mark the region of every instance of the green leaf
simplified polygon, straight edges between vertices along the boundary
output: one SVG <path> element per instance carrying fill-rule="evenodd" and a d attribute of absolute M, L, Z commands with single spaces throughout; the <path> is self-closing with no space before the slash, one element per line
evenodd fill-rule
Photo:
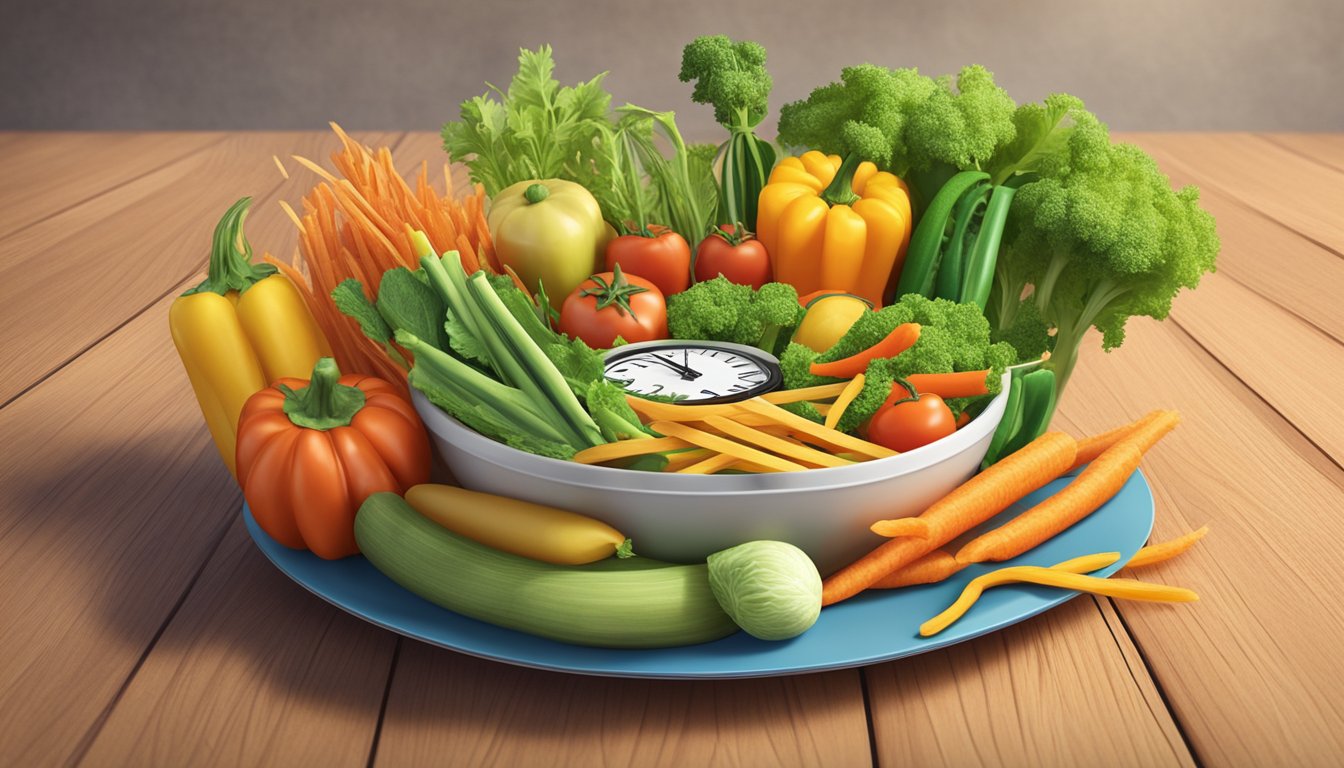
<path fill-rule="evenodd" d="M 440 349 L 448 349 L 449 338 L 444 328 L 445 305 L 434 290 L 424 281 L 416 277 L 412 271 L 404 267 L 397 267 L 386 272 L 382 278 L 376 304 L 378 311 L 391 327 L 410 331 L 420 338 L 433 344 Z"/>
<path fill-rule="evenodd" d="M 470 330 L 452 310 L 445 309 L 445 315 L 446 319 L 443 325 L 448 339 L 448 348 L 460 358 L 479 362 L 487 368 L 491 367 L 491 361 L 487 347 Z"/>
<path fill-rule="evenodd" d="M 393 334 L 392 329 L 365 295 L 362 284 L 357 279 L 349 278 L 340 283 L 331 293 L 332 300 L 338 311 L 356 320 L 364 334 L 371 339 L 381 344 L 387 343 Z"/>

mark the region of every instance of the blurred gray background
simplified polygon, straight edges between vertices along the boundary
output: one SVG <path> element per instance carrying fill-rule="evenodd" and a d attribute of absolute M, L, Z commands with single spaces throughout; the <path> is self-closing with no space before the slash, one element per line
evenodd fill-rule
<path fill-rule="evenodd" d="M 917 3 L 886 0 L 699 2 L 695 0 L 475 0 L 3 0 L 0 16 L 0 129 L 312 129 L 334 119 L 349 129 L 434 129 L 457 112 L 457 102 L 483 91 L 485 80 L 506 86 L 519 46 L 554 45 L 559 79 L 568 83 L 609 69 L 608 86 L 618 101 L 677 111 L 684 133 L 697 139 L 717 136 L 710 109 L 689 103 L 690 87 L 677 81 L 681 46 L 698 34 L 723 33 L 764 43 L 776 86 L 764 134 L 773 134 L 775 107 L 837 77 L 841 66 L 867 61 L 939 74 L 969 63 L 984 63 L 1018 101 L 1035 100 L 1055 90 L 1075 93 L 1116 130 L 1344 130 L 1344 98 L 1337 77 L 1344 68 L 1344 0 L 1149 0 L 1100 2 L 1059 0 L 935 0 Z"/>

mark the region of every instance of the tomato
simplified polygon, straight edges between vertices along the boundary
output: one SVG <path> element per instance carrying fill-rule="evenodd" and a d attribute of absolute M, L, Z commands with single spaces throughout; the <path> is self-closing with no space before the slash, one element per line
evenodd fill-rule
<path fill-rule="evenodd" d="M 563 303 L 559 319 L 559 330 L 569 336 L 580 339 L 594 349 L 609 349 L 618 337 L 630 343 L 668 338 L 665 297 L 653 282 L 637 276 L 625 274 L 618 264 L 613 271 L 593 275 L 573 290 Z"/>
<path fill-rule="evenodd" d="M 734 225 L 728 224 L 717 228 L 698 245 L 694 266 L 694 274 L 696 282 L 709 280 L 721 275 L 734 283 L 750 286 L 756 290 L 771 279 L 770 261 L 764 246 L 752 233 L 743 229 L 740 233 Z"/>
<path fill-rule="evenodd" d="M 611 272 L 618 263 L 627 276 L 636 276 L 646 279 L 655 285 L 664 297 L 686 290 L 690 285 L 691 271 L 690 249 L 685 239 L 671 230 L 661 227 L 649 227 L 639 232 L 623 235 L 610 241 L 605 252 L 605 268 Z"/>
<path fill-rule="evenodd" d="M 872 418 L 867 428 L 868 440 L 896 451 L 905 452 L 928 444 L 954 433 L 957 427 L 956 420 L 951 410 L 939 395 L 926 393 L 899 400 L 893 404 L 882 406 Z M 913 388 L 906 385 L 913 393 Z"/>

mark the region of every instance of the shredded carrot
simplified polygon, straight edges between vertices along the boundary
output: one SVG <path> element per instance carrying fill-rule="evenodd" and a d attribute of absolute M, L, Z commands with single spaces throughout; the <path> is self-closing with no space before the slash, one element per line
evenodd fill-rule
<path fill-rule="evenodd" d="M 970 563 L 1011 559 L 1047 541 L 1089 515 L 1116 494 L 1137 468 L 1144 452 L 1175 427 L 1180 416 L 1174 411 L 1165 411 L 1152 421 L 1140 422 L 1131 433 L 1104 451 L 1062 490 L 1003 525 L 974 539 L 961 548 L 956 556 L 959 561 Z"/>
<path fill-rule="evenodd" d="M 905 323 L 895 327 L 888 335 L 874 345 L 842 359 L 826 362 L 813 362 L 810 366 L 810 371 L 813 375 L 845 378 L 854 376 L 864 371 L 872 360 L 896 357 L 918 341 L 922 327 L 916 323 Z"/>
<path fill-rule="evenodd" d="M 358 278 L 368 293 L 375 295 L 384 272 L 396 266 L 417 267 L 416 257 L 404 232 L 405 225 L 424 230 L 437 251 L 459 249 L 469 270 L 480 253 L 493 263 L 493 247 L 484 217 L 485 191 L 479 187 L 464 197 L 454 198 L 451 178 L 445 166 L 445 195 L 431 188 L 423 168 L 414 190 L 397 171 L 389 148 L 374 151 L 358 143 L 333 122 L 332 128 L 342 145 L 331 157 L 336 173 L 302 157 L 293 159 L 321 179 L 302 200 L 302 214 L 281 203 L 299 230 L 299 253 L 292 264 L 284 264 L 267 254 L 266 260 L 281 269 L 300 289 L 317 322 L 329 340 L 341 369 L 374 374 L 405 386 L 406 371 L 389 357 L 382 346 L 364 336 L 357 322 L 336 310 L 329 294 L 346 278 Z"/>
<path fill-rule="evenodd" d="M 888 574 L 906 566 L 998 514 L 1023 497 L 1054 479 L 1072 463 L 1076 448 L 1074 439 L 1061 433 L 1051 432 L 1037 438 L 1027 445 L 973 477 L 927 509 L 921 516 L 929 524 L 928 538 L 900 538 L 884 543 L 865 556 L 829 577 L 823 584 L 823 605 L 830 605 L 857 594 Z"/>

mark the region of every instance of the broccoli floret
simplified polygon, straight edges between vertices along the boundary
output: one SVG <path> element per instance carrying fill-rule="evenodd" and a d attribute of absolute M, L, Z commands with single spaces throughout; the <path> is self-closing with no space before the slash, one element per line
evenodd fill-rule
<path fill-rule="evenodd" d="M 799 305 L 797 291 L 790 285 L 782 283 L 767 283 L 759 290 L 733 283 L 721 275 L 711 280 L 699 282 L 687 290 L 668 299 L 668 327 L 672 338 L 721 341 L 755 346 L 773 354 L 788 340 L 805 310 Z"/>
<path fill-rule="evenodd" d="M 761 122 L 767 111 L 767 100 L 772 87 L 772 79 L 765 68 L 766 52 L 762 45 L 749 41 L 734 42 L 726 35 L 701 36 L 684 47 L 679 78 L 682 82 L 695 81 L 692 97 L 693 102 L 714 106 L 716 121 L 731 130 L 749 130 Z"/>
<path fill-rule="evenodd" d="M 1050 328 L 1042 318 L 1035 302 L 1028 298 L 1017 303 L 1008 314 L 1006 327 L 995 327 L 995 323 L 991 323 L 991 339 L 996 342 L 1006 342 L 1016 350 L 1016 363 L 1023 363 L 1040 359 L 1042 355 L 1053 348 L 1054 338 L 1049 332 Z"/>
<path fill-rule="evenodd" d="M 894 304 L 860 318 L 832 348 L 819 355 L 801 344 L 790 344 L 780 360 L 786 387 L 791 389 L 833 382 L 837 379 L 812 375 L 808 370 L 813 361 L 829 361 L 847 357 L 872 346 L 901 324 L 915 322 L 921 325 L 920 337 L 916 343 L 899 356 L 872 361 L 866 369 L 864 387 L 840 420 L 838 429 L 852 432 L 871 417 L 887 398 L 896 379 L 916 373 L 941 373 L 990 369 L 986 384 L 990 394 L 1000 391 L 1002 371 L 1016 361 L 1017 353 L 1009 344 L 991 344 L 989 324 L 976 304 L 961 304 L 944 299 L 929 299 L 918 294 L 907 294 Z M 970 401 L 950 403 L 959 411 Z"/>
<path fill-rule="evenodd" d="M 628 403 L 625 390 L 606 379 L 592 382 L 587 390 L 585 399 L 587 409 L 605 439 L 612 442 L 623 439 L 640 438 L 650 436 L 649 432 L 644 428 L 637 414 Z"/>
<path fill-rule="evenodd" d="M 1103 347 L 1108 350 L 1122 345 L 1127 318 L 1138 315 L 1164 320 L 1179 289 L 1196 287 L 1203 274 L 1214 270 L 1219 243 L 1212 217 L 1199 206 L 1199 190 L 1188 186 L 1176 192 L 1151 157 L 1136 147 L 1117 143 L 1099 151 L 1077 132 L 1069 140 L 1068 171 L 1021 186 L 1009 214 L 1008 239 L 996 266 L 997 299 L 1008 307 L 1030 287 L 1030 295 L 1042 320 L 1056 331 L 1052 355 L 1045 365 L 1055 372 L 1058 391 L 1062 392 L 1072 372 L 1084 334 L 1091 326 L 1101 331 Z M 1013 326 L 1012 310 L 995 313 L 1000 332 Z"/>
<path fill-rule="evenodd" d="M 908 179 L 917 199 L 927 202 L 954 171 L 980 168 L 1016 136 L 1014 102 L 983 67 L 971 66 L 962 69 L 954 86 L 951 77 L 935 79 L 920 75 L 915 69 L 890 69 L 868 64 L 843 69 L 840 82 L 814 90 L 807 100 L 782 106 L 778 134 L 784 144 L 816 148 L 829 153 L 856 154 Z"/>

